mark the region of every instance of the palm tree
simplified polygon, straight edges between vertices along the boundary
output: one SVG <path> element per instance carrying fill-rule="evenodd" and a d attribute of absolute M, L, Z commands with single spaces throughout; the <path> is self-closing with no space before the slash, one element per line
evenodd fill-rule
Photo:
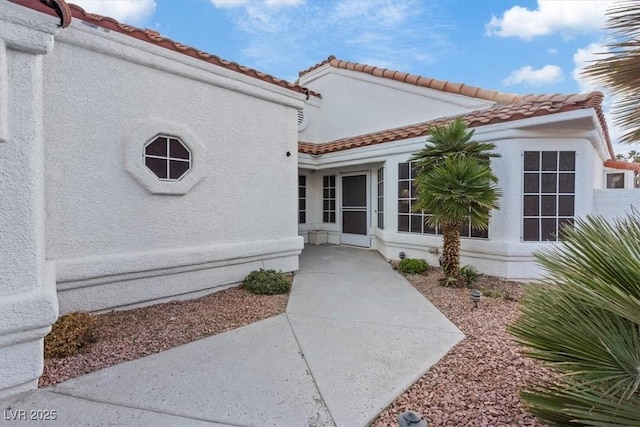
<path fill-rule="evenodd" d="M 584 69 L 583 73 L 605 87 L 609 88 L 613 95 L 618 95 L 618 100 L 613 103 L 614 123 L 627 131 L 621 136 L 621 142 L 632 143 L 640 141 L 640 81 L 638 77 L 640 73 L 640 2 L 634 1 L 618 2 L 607 11 L 608 19 L 605 29 L 610 30 L 615 41 L 608 45 L 609 53 L 602 53 L 603 57 Z"/>
<path fill-rule="evenodd" d="M 496 185 L 497 179 L 490 167 L 490 158 L 500 156 L 491 151 L 496 146 L 492 143 L 480 143 L 472 141 L 473 133 L 462 120 L 458 119 L 445 126 L 437 126 L 431 129 L 425 147 L 410 158 L 417 163 L 417 199 L 413 209 L 429 213 L 426 220 L 432 227 L 441 226 L 443 237 L 443 268 L 447 278 L 458 278 L 460 259 L 460 232 L 463 224 L 468 221 L 473 228 L 487 229 L 491 210 L 500 208 L 497 201 L 501 194 Z"/>
<path fill-rule="evenodd" d="M 574 228 L 565 228 L 560 246 L 536 255 L 539 262 L 548 272 L 545 280 L 547 286 L 531 288 L 522 304 L 522 315 L 509 329 L 519 342 L 529 348 L 528 355 L 540 360 L 559 375 L 554 381 L 532 383 L 520 394 L 531 413 L 555 425 L 626 426 L 640 425 L 640 249 L 640 217 L 636 213 L 610 223 L 600 218 L 589 217 L 585 220 L 577 220 Z"/>

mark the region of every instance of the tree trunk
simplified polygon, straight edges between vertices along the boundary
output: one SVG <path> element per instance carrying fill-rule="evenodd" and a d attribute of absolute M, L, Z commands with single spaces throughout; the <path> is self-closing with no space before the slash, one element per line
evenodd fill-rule
<path fill-rule="evenodd" d="M 460 225 L 442 225 L 443 235 L 443 269 L 447 278 L 452 277 L 458 278 L 459 274 L 460 252 Z"/>

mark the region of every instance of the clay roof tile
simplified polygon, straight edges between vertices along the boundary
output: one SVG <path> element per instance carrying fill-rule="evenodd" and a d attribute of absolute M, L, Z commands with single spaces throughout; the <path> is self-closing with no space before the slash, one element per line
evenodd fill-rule
<path fill-rule="evenodd" d="M 455 117 L 441 118 L 393 129 L 388 129 L 368 134 L 345 138 L 320 144 L 301 143 L 298 150 L 303 153 L 310 153 L 312 145 L 315 154 L 326 153 L 344 150 L 360 146 L 384 143 L 426 135 L 433 126 L 445 124 L 456 118 L 460 118 L 472 127 L 523 119 L 579 109 L 594 108 L 604 132 L 609 151 L 613 158 L 613 151 L 606 124 L 600 103 L 603 95 L 598 91 L 585 94 L 575 95 L 529 95 L 517 98 L 516 102 L 504 105 L 498 104 L 488 109 L 474 111 Z M 461 87 L 461 92 L 465 87 Z"/>
<path fill-rule="evenodd" d="M 420 76 L 412 74 L 408 74 L 404 81 L 409 84 L 417 85 L 418 81 L 420 78 Z"/>

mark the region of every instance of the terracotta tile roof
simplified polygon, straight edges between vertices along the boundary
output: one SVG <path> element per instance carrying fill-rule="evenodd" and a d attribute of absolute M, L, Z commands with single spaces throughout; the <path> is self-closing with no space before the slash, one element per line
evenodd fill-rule
<path fill-rule="evenodd" d="M 615 169 L 632 170 L 639 174 L 640 171 L 640 163 L 630 162 L 623 161 L 610 159 L 605 162 L 603 166 Z"/>
<path fill-rule="evenodd" d="M 327 59 L 305 70 L 298 73 L 300 77 L 327 64 L 332 67 L 360 72 L 417 86 L 429 88 L 445 92 L 501 103 L 511 103 L 516 102 L 522 98 L 518 95 L 500 92 L 493 90 L 488 90 L 468 85 L 430 78 L 398 71 L 373 66 L 364 64 L 340 60 L 333 56 L 329 56 Z"/>
<path fill-rule="evenodd" d="M 518 98 L 516 102 L 505 104 L 498 104 L 489 109 L 479 110 L 458 116 L 441 118 L 425 122 L 337 140 L 319 144 L 304 142 L 299 143 L 299 152 L 309 154 L 322 154 L 423 136 L 427 135 L 432 127 L 436 125 L 443 125 L 456 118 L 462 118 L 469 127 L 474 127 L 523 119 L 589 108 L 594 108 L 604 131 L 610 154 L 614 157 L 613 151 L 601 106 L 603 95 L 600 91 L 582 94 L 560 95 L 529 95 Z"/>
<path fill-rule="evenodd" d="M 309 97 L 310 91 L 303 87 L 230 61 L 225 60 L 219 57 L 179 43 L 161 36 L 158 32 L 152 30 L 139 28 L 121 23 L 111 18 L 87 12 L 79 6 L 72 4 L 68 4 L 63 0 L 8 0 L 19 5 L 51 15 L 61 17 L 61 27 L 68 26 L 73 18 L 135 38 L 215 65 L 288 89 L 305 94 Z"/>

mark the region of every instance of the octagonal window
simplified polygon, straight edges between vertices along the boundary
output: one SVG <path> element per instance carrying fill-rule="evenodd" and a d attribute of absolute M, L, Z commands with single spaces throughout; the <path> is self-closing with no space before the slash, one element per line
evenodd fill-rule
<path fill-rule="evenodd" d="M 146 167 L 160 179 L 167 181 L 178 181 L 191 169 L 192 163 L 192 159 L 191 152 L 185 144 L 178 138 L 166 135 L 158 135 L 144 146 L 144 159 Z"/>

